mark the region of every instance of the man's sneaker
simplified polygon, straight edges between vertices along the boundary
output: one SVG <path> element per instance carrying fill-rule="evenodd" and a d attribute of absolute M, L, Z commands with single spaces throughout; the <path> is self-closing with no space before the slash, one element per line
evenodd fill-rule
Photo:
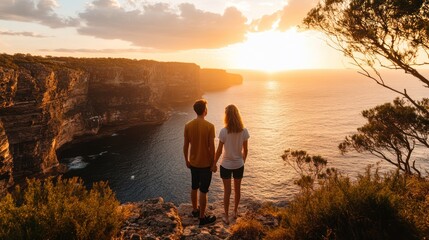
<path fill-rule="evenodd" d="M 199 209 L 195 209 L 197 210 L 193 210 L 191 214 L 192 214 L 192 217 L 197 218 L 195 217 L 199 217 L 200 211 Z"/>
<path fill-rule="evenodd" d="M 204 218 L 200 218 L 199 227 L 207 226 L 212 224 L 215 223 L 216 219 L 216 217 L 214 216 L 210 216 L 206 215 Z"/>

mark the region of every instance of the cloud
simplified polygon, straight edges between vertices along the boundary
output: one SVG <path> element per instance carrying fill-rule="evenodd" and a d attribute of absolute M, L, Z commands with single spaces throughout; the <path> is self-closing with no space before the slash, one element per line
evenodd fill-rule
<path fill-rule="evenodd" d="M 18 36 L 32 37 L 39 38 L 45 38 L 48 36 L 41 35 L 31 32 L 20 32 L 4 31 L 0 31 L 0 35 Z"/>
<path fill-rule="evenodd" d="M 54 28 L 66 27 L 73 26 L 77 26 L 80 22 L 74 18 L 63 18 L 57 15 L 54 10 L 58 5 L 56 0 L 1 0 L 0 5 L 0 19 L 27 22 L 35 22 Z"/>
<path fill-rule="evenodd" d="M 80 34 L 92 36 L 105 39 L 119 39 L 131 42 L 137 46 L 154 48 L 162 50 L 181 50 L 201 48 L 217 48 L 243 41 L 248 28 L 246 24 L 247 20 L 240 11 L 233 7 L 227 8 L 223 14 L 217 14 L 196 9 L 194 5 L 189 3 L 180 4 L 175 10 L 171 5 L 165 3 L 149 4 L 144 4 L 141 9 L 136 8 L 131 10 L 128 10 L 122 7 L 114 0 L 96 0 L 83 12 L 79 15 L 86 25 L 78 28 Z"/>
<path fill-rule="evenodd" d="M 317 0 L 291 0 L 283 9 L 275 12 L 275 13 L 261 17 L 261 18 L 253 21 L 251 25 L 253 31 L 265 31 L 273 29 L 284 31 L 292 27 L 299 25 L 305 17 L 312 7 L 316 6 Z"/>

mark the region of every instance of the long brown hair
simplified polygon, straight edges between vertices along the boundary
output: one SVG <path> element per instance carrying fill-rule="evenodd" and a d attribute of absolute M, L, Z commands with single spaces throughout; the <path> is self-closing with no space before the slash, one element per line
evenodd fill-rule
<path fill-rule="evenodd" d="M 224 120 L 225 126 L 227 129 L 228 133 L 238 133 L 243 131 L 244 127 L 242 120 L 241 115 L 238 109 L 235 105 L 231 104 L 232 105 L 228 105 L 225 109 L 225 115 Z"/>

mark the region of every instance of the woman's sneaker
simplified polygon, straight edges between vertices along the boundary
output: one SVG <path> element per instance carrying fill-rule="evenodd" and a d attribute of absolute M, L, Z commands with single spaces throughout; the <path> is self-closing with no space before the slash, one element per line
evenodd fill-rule
<path fill-rule="evenodd" d="M 203 218 L 200 218 L 199 225 L 199 227 L 207 226 L 212 224 L 215 223 L 216 219 L 216 217 L 215 216 L 211 216 L 207 215 Z"/>

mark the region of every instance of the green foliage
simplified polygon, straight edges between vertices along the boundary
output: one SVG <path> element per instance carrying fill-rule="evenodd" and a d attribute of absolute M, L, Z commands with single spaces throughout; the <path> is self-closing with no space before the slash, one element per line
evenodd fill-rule
<path fill-rule="evenodd" d="M 336 39 L 332 39 L 337 46 L 341 47 L 340 50 L 352 55 L 355 54 L 365 54 L 370 58 L 364 59 L 358 59 L 361 63 L 370 64 L 378 63 L 377 56 L 383 57 L 399 67 L 415 63 L 419 48 L 427 49 L 428 36 L 427 17 L 429 15 L 428 2 L 424 1 L 392 0 L 381 1 L 363 0 L 325 0 L 320 2 L 317 6 L 310 11 L 304 21 L 305 27 L 320 30 L 332 36 L 337 35 Z"/>
<path fill-rule="evenodd" d="M 364 174 L 358 176 L 356 180 L 352 180 L 337 171 L 328 171 L 318 183 L 318 187 L 308 186 L 291 200 L 286 208 L 275 207 L 271 205 L 266 205 L 261 208 L 258 213 L 264 215 L 271 215 L 279 220 L 279 226 L 273 228 L 261 227 L 253 219 L 249 220 L 244 219 L 232 227 L 234 233 L 240 233 L 243 240 L 250 235 L 244 235 L 254 228 L 261 229 L 249 236 L 261 236 L 265 239 L 274 240 L 348 239 L 352 240 L 365 239 L 396 239 L 400 240 L 425 239 L 429 236 L 429 180 L 411 175 L 398 171 L 383 175 L 379 174 L 378 167 L 374 170 L 370 165 Z M 315 176 L 314 163 L 319 161 L 320 157 L 313 158 L 304 151 L 293 151 L 287 150 L 282 158 L 299 167 L 294 168 L 302 177 L 309 176 Z M 300 170 L 313 166 L 313 171 L 306 172 Z M 326 166 L 327 162 L 323 160 L 321 165 Z"/>
<path fill-rule="evenodd" d="M 317 190 L 303 192 L 291 201 L 290 205 L 278 213 L 281 218 L 281 225 L 279 229 L 275 229 L 267 234 L 267 239 L 417 239 L 428 236 L 429 224 L 428 218 L 429 190 L 429 184 L 427 180 L 411 178 L 398 172 L 382 178 L 376 170 L 374 174 L 369 170 L 363 175 L 359 176 L 356 182 L 352 182 L 349 178 L 336 174 L 330 175 Z"/>
<path fill-rule="evenodd" d="M 404 175 L 397 174 L 389 176 L 385 179 L 385 182 L 390 188 L 394 192 L 396 199 L 399 204 L 400 214 L 408 221 L 412 223 L 417 230 L 421 239 L 429 236 L 429 180 L 415 177 L 408 177 Z"/>
<path fill-rule="evenodd" d="M 23 192 L 18 186 L 15 192 L 6 196 L 0 200 L 0 239 L 109 239 L 116 234 L 122 223 L 122 215 L 119 209 L 119 203 L 116 199 L 113 193 L 106 183 L 101 182 L 94 184 L 92 189 L 88 191 L 83 185 L 82 181 L 78 178 L 66 179 L 64 180 L 60 178 L 55 181 L 51 178 L 42 181 L 33 179 L 27 181 L 27 186 Z"/>
<path fill-rule="evenodd" d="M 429 87 L 429 79 L 421 71 L 422 67 L 429 65 L 427 52 L 429 51 L 429 26 L 428 22 L 429 12 L 429 1 L 417 0 L 413 1 L 405 0 L 387 0 L 383 1 L 373 0 L 321 0 L 308 14 L 304 21 L 304 25 L 308 28 L 318 30 L 326 34 L 330 41 L 330 45 L 334 47 L 352 60 L 353 64 L 361 69 L 360 73 L 373 80 L 378 84 L 406 98 L 429 117 L 429 109 L 423 107 L 409 95 L 405 89 L 400 87 L 396 89 L 387 84 L 376 67 L 383 67 L 389 69 L 398 69 L 413 76 L 417 80 L 423 83 L 425 87 Z M 409 78 L 403 78 L 404 85 L 409 82 Z"/>
<path fill-rule="evenodd" d="M 362 115 L 367 119 L 367 123 L 362 127 L 358 128 L 358 133 L 347 137 L 339 146 L 340 151 L 344 154 L 350 150 L 355 150 L 358 152 L 367 152 L 394 165 L 399 169 L 407 174 L 421 176 L 420 170 L 415 167 L 416 160 L 412 158 L 412 154 L 417 144 L 424 146 L 429 149 L 429 120 L 420 110 L 408 102 L 397 98 L 391 103 L 380 105 L 368 110 L 363 111 Z M 424 99 L 419 105 L 429 108 L 428 99 Z"/>
<path fill-rule="evenodd" d="M 304 151 L 293 151 L 287 150 L 281 157 L 300 174 L 301 180 L 297 182 L 305 191 L 301 191 L 290 203 L 288 207 L 275 213 L 272 208 L 266 208 L 263 212 L 270 212 L 281 220 L 280 227 L 269 230 L 266 234 L 266 239 L 418 239 L 429 235 L 429 181 L 409 174 L 403 174 L 398 171 L 384 176 L 379 175 L 378 168 L 373 172 L 369 166 L 365 174 L 359 175 L 356 181 L 352 181 L 335 170 L 326 169 L 326 174 L 321 174 L 328 163 L 321 156 L 312 157 Z M 375 111 L 368 111 L 364 114 L 371 119 L 375 118 Z M 322 180 L 318 182 L 317 188 L 314 187 L 315 181 L 310 180 L 318 178 Z M 397 113 L 403 117 L 407 115 L 401 111 Z M 402 102 L 398 100 L 394 103 L 402 106 Z M 375 123 L 384 123 L 380 118 Z M 395 115 L 389 115 L 392 119 L 396 119 Z M 407 111 L 412 115 L 413 111 Z M 419 128 L 416 124 L 414 129 Z"/>

